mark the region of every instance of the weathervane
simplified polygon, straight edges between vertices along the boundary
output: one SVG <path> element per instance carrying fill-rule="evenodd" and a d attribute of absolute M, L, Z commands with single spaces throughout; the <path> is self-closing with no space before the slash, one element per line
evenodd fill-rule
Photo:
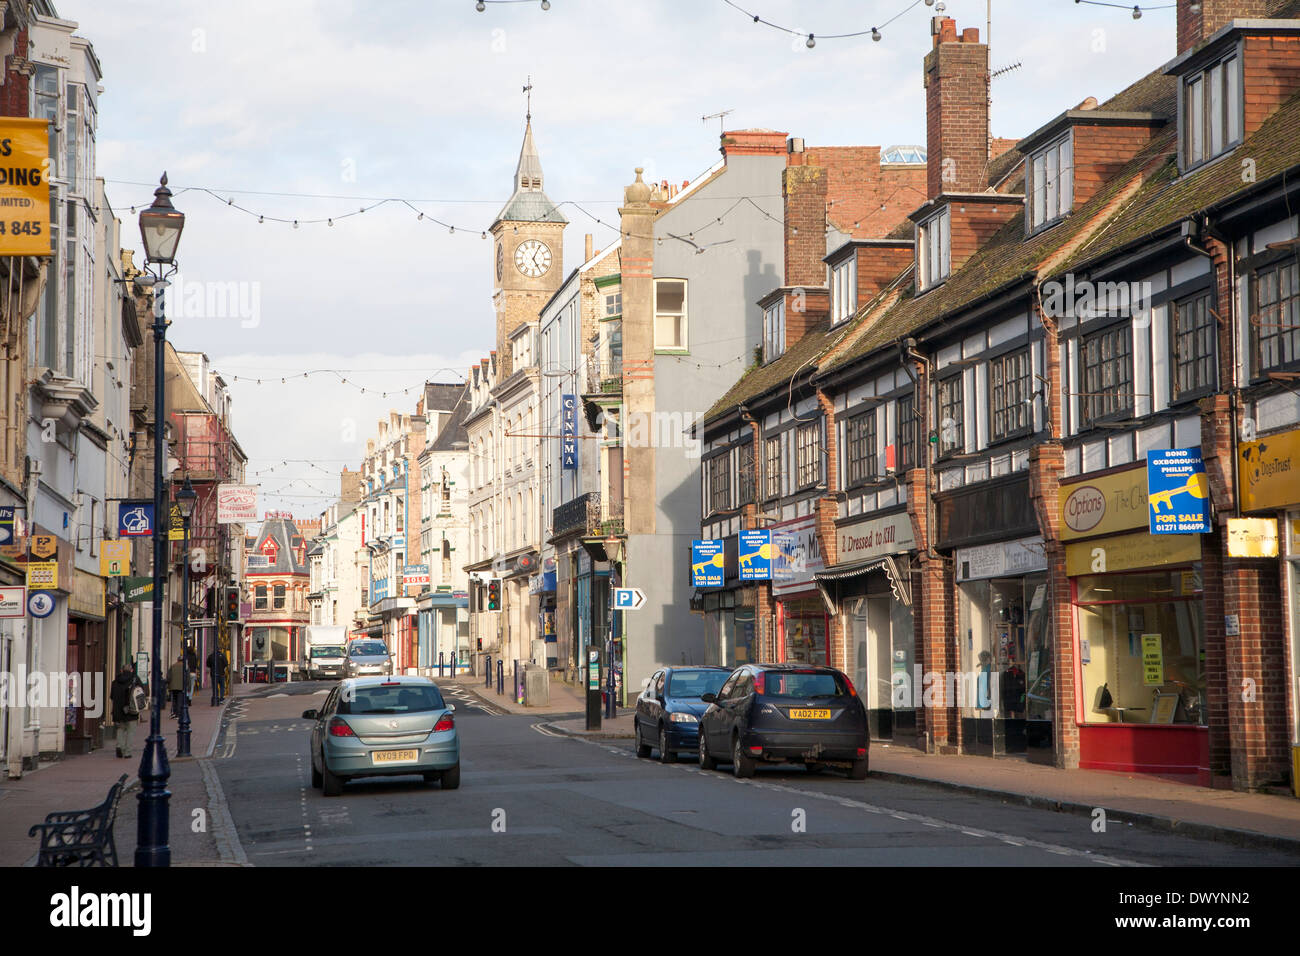
<path fill-rule="evenodd" d="M 527 96 L 526 121 L 531 121 L 531 92 L 532 88 L 530 74 L 527 78 L 527 84 L 521 89 Z"/>

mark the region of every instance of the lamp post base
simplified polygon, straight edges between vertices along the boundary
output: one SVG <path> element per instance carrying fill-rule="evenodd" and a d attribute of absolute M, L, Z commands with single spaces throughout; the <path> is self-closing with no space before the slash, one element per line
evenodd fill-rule
<path fill-rule="evenodd" d="M 169 808 L 170 792 L 166 787 L 170 772 L 164 739 L 160 731 L 155 731 L 147 739 L 139 770 L 142 789 L 138 796 L 139 805 L 137 831 L 137 846 L 134 857 L 134 865 L 138 867 L 170 867 L 169 830 Z"/>

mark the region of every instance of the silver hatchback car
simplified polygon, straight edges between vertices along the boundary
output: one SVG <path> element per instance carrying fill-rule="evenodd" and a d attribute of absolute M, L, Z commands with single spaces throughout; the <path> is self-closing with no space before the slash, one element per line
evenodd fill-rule
<path fill-rule="evenodd" d="M 428 678 L 409 676 L 382 676 L 345 679 L 330 692 L 320 710 L 304 710 L 302 718 L 315 721 L 311 734 L 310 753 L 313 786 L 321 788 L 325 796 L 339 796 L 347 779 L 375 776 L 422 775 L 427 783 L 439 781 L 443 789 L 457 789 L 460 778 L 460 746 L 454 718 L 455 706 L 445 701 L 437 685 Z"/>

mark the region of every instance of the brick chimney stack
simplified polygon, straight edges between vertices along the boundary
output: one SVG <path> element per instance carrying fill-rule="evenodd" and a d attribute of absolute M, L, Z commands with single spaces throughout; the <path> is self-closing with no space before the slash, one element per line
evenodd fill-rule
<path fill-rule="evenodd" d="M 1276 0 L 1177 0 L 1177 53 L 1181 54 L 1196 47 L 1204 40 L 1235 19 L 1267 19 L 1274 15 L 1271 8 L 1278 7 Z"/>
<path fill-rule="evenodd" d="M 945 192 L 983 192 L 987 186 L 986 177 L 989 158 L 989 66 L 987 45 L 980 43 L 978 28 L 967 28 L 958 36 L 955 19 L 936 16 L 932 21 L 933 48 L 924 60 L 924 82 L 927 106 L 927 193 L 930 200 Z"/>
<path fill-rule="evenodd" d="M 784 285 L 789 286 L 807 286 L 820 287 L 826 285 L 826 268 L 822 260 L 826 253 L 826 225 L 827 175 L 824 167 L 813 165 L 786 166 L 782 173 L 785 227 L 784 248 Z"/>

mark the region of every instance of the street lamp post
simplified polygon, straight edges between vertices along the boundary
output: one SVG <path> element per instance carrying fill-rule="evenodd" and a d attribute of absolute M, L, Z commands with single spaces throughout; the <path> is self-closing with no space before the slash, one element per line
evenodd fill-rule
<path fill-rule="evenodd" d="M 187 476 L 183 486 L 176 496 L 177 505 L 182 518 L 183 533 L 182 544 L 182 644 L 186 653 L 185 681 L 179 704 L 179 720 L 176 755 L 181 758 L 191 756 L 191 725 L 189 704 L 190 676 L 188 672 L 189 633 L 189 535 L 191 518 L 197 496 Z"/>
<path fill-rule="evenodd" d="M 155 341 L 154 387 L 154 486 L 152 648 L 151 684 L 154 698 L 150 718 L 150 731 L 139 770 L 140 782 L 137 840 L 134 862 L 136 867 L 165 867 L 170 865 L 169 830 L 169 765 L 161 732 L 161 710 L 164 697 L 162 671 L 163 601 L 167 570 L 167 531 L 162 522 L 167 512 L 167 496 L 164 481 L 165 365 L 166 320 L 163 307 L 167 278 L 176 272 L 175 255 L 186 217 L 172 206 L 165 172 L 152 205 L 139 215 L 139 219 L 147 266 L 154 266 L 155 291 L 153 334 Z"/>

